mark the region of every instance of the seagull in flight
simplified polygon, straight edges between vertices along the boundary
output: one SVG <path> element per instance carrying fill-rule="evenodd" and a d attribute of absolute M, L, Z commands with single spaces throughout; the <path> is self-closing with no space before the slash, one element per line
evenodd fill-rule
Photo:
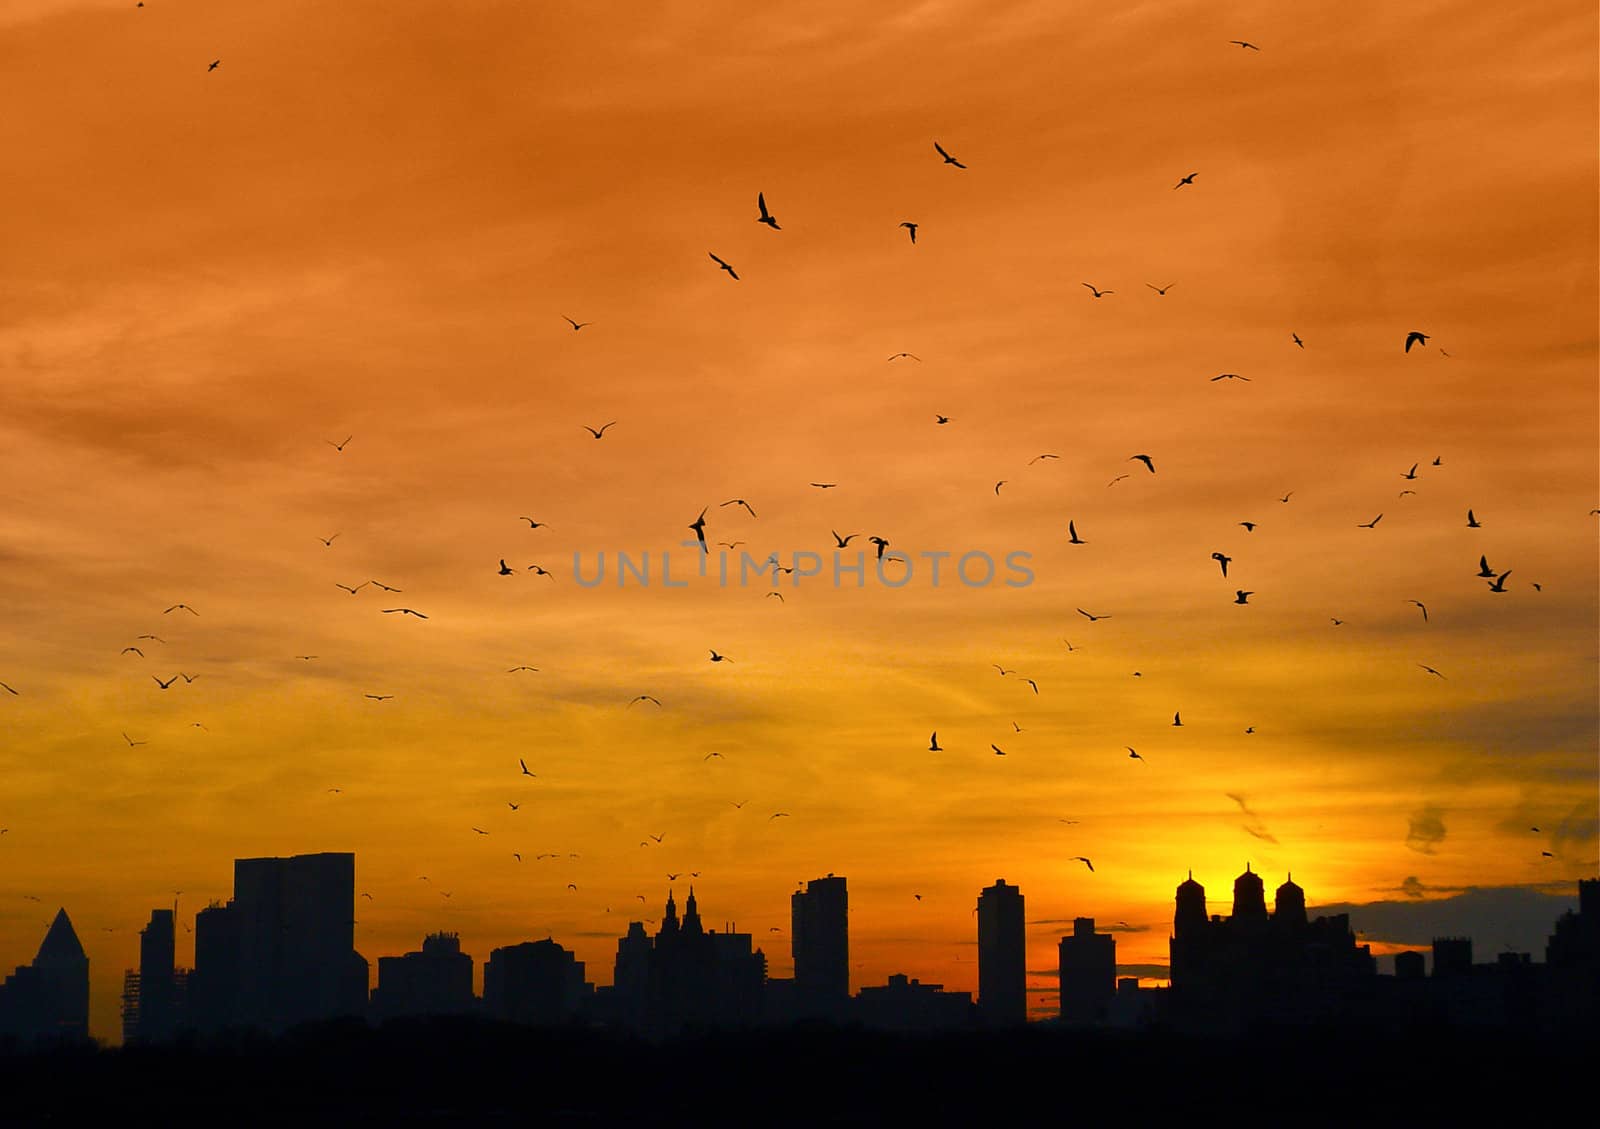
<path fill-rule="evenodd" d="M 133 740 L 124 732 L 121 733 L 129 747 L 135 747 L 147 744 L 149 742 L 143 740 L 137 741 Z"/>
<path fill-rule="evenodd" d="M 1250 378 L 1242 376 L 1238 374 L 1230 373 L 1223 373 L 1210 379 L 1214 382 L 1226 379 L 1235 380 L 1242 380 L 1249 383 Z"/>
<path fill-rule="evenodd" d="M 709 255 L 718 265 L 720 269 L 728 273 L 736 281 L 740 279 L 734 268 L 721 258 L 714 254 Z"/>
<path fill-rule="evenodd" d="M 1192 172 L 1185 176 L 1174 186 L 1174 190 L 1185 185 L 1192 185 L 1197 172 Z"/>
<path fill-rule="evenodd" d="M 776 231 L 781 229 L 775 219 L 768 210 L 764 200 L 764 194 L 758 191 L 758 207 L 760 214 L 758 218 L 758 222 L 766 225 Z"/>
<path fill-rule="evenodd" d="M 922 359 L 915 354 L 905 351 L 901 351 L 886 359 L 891 362 L 897 359 L 906 358 L 915 360 L 920 363 Z"/>
<path fill-rule="evenodd" d="M 641 694 L 632 699 L 628 705 L 631 709 L 631 705 L 641 701 L 647 701 L 657 705 L 660 708 L 662 705 L 659 700 L 651 695 Z"/>
<path fill-rule="evenodd" d="M 352 595 L 356 594 L 361 588 L 365 587 L 368 582 L 364 582 L 353 587 L 336 582 L 336 587 L 343 589 Z"/>
<path fill-rule="evenodd" d="M 353 435 L 349 435 L 344 441 L 339 442 L 329 441 L 325 440 L 325 443 L 335 448 L 335 450 L 342 453 L 345 446 L 353 439 Z"/>
<path fill-rule="evenodd" d="M 1174 719 L 1171 725 L 1181 727 L 1183 723 L 1181 721 L 1181 711 L 1175 711 Z"/>
<path fill-rule="evenodd" d="M 945 751 L 937 744 L 937 732 L 935 731 L 931 734 L 929 750 L 934 752 Z"/>
<path fill-rule="evenodd" d="M 709 662 L 718 663 L 732 660 L 725 656 L 718 653 L 713 649 L 711 649 Z"/>
<path fill-rule="evenodd" d="M 769 816 L 769 821 L 782 817 L 789 817 L 791 813 L 780 811 Z"/>
<path fill-rule="evenodd" d="M 1477 521 L 1472 510 L 1469 508 L 1467 515 L 1467 528 L 1481 528 L 1481 523 Z"/>
<path fill-rule="evenodd" d="M 858 533 L 853 533 L 847 536 L 842 537 L 835 531 L 830 530 L 837 543 L 837 548 L 843 549 L 847 547 L 850 540 L 860 536 Z"/>
<path fill-rule="evenodd" d="M 1417 477 L 1417 469 L 1419 464 L 1414 462 L 1407 472 L 1403 472 L 1402 477 L 1407 480 L 1415 480 Z"/>
<path fill-rule="evenodd" d="M 1283 503 L 1287 503 L 1294 492 L 1295 491 L 1291 491 L 1280 497 L 1279 501 Z"/>
<path fill-rule="evenodd" d="M 590 431 L 594 439 L 598 440 L 602 438 L 606 430 L 615 425 L 617 421 L 612 421 L 597 429 L 586 425 L 582 425 L 584 430 Z"/>
<path fill-rule="evenodd" d="M 210 63 L 207 69 L 207 73 L 216 70 L 220 65 L 220 58 Z"/>
<path fill-rule="evenodd" d="M 1079 861 L 1084 862 L 1091 874 L 1094 870 L 1092 863 L 1087 857 L 1081 856 L 1074 856 L 1068 861 Z"/>
<path fill-rule="evenodd" d="M 1115 485 L 1118 482 L 1130 477 L 1128 474 L 1120 474 L 1112 479 L 1107 485 L 1108 488 Z"/>
<path fill-rule="evenodd" d="M 1414 343 L 1420 343 L 1425 345 L 1429 338 L 1429 335 L 1416 331 L 1411 331 L 1407 336 L 1404 347 L 1404 351 L 1408 353 Z"/>
<path fill-rule="evenodd" d="M 1425 622 L 1428 622 L 1428 613 L 1425 605 L 1421 602 L 1414 599 L 1407 601 L 1421 610 Z"/>
<path fill-rule="evenodd" d="M 735 498 L 720 504 L 719 508 L 731 505 L 737 505 L 741 506 L 747 510 L 754 519 L 757 515 L 753 509 L 746 500 L 739 498 Z"/>
<path fill-rule="evenodd" d="M 1164 287 L 1157 287 L 1152 284 L 1144 284 L 1149 288 L 1156 291 L 1160 296 L 1164 296 L 1167 290 L 1176 284 L 1168 284 Z"/>
<path fill-rule="evenodd" d="M 370 580 L 369 583 L 387 592 L 396 593 L 404 591 L 402 590 L 382 583 L 375 580 Z"/>
<path fill-rule="evenodd" d="M 0 682 L 0 688 L 1 688 L 14 695 L 18 695 L 18 691 L 9 685 L 3 682 Z"/>
<path fill-rule="evenodd" d="M 952 156 L 935 140 L 934 146 L 939 155 L 943 158 L 945 164 L 949 164 L 961 169 L 965 169 L 968 167 Z"/>
<path fill-rule="evenodd" d="M 401 613 L 401 614 L 414 616 L 421 619 L 425 619 L 429 618 L 428 616 L 409 608 L 395 608 L 393 609 L 383 609 L 384 614 Z"/>
<path fill-rule="evenodd" d="M 330 537 L 324 538 L 318 536 L 317 539 L 323 543 L 327 547 L 331 547 L 332 542 L 341 534 L 336 533 Z"/>
<path fill-rule="evenodd" d="M 936 424 L 942 425 L 950 423 L 950 417 L 936 414 Z"/>
<path fill-rule="evenodd" d="M 687 526 L 696 532 L 698 542 L 703 552 L 708 554 L 709 550 L 707 546 L 704 531 L 706 509 L 704 507 L 695 521 Z"/>
<path fill-rule="evenodd" d="M 1090 284 L 1084 281 L 1083 285 L 1092 291 L 1093 297 L 1098 298 L 1108 294 L 1114 293 L 1114 291 L 1108 290 L 1101 290 Z"/>
<path fill-rule="evenodd" d="M 993 664 L 1002 677 L 1003 676 L 1016 673 L 1016 670 L 1004 668 L 997 664 Z"/>
<path fill-rule="evenodd" d="M 523 516 L 518 519 L 528 522 L 530 526 L 530 530 L 542 527 L 548 527 L 546 523 L 536 521 L 531 518 Z"/>
<path fill-rule="evenodd" d="M 524 758 L 519 758 L 520 774 L 525 776 L 536 777 L 536 775 L 529 770 L 527 766 Z"/>
<path fill-rule="evenodd" d="M 708 753 L 703 757 L 703 761 L 713 758 L 725 759 L 720 752 L 713 751 L 713 752 Z"/>
<path fill-rule="evenodd" d="M 1498 575 L 1489 585 L 1490 592 L 1502 593 L 1506 591 L 1504 584 L 1505 580 L 1510 574 L 1511 569 Z"/>
<path fill-rule="evenodd" d="M 392 699 L 395 695 L 389 694 L 382 695 L 369 693 L 364 695 L 367 698 L 378 701 L 383 701 Z"/>
<path fill-rule="evenodd" d="M 538 672 L 540 668 L 535 668 L 528 665 L 520 665 L 507 670 L 508 673 L 512 673 L 524 671 L 531 672 Z"/>
<path fill-rule="evenodd" d="M 1038 455 L 1029 460 L 1028 465 L 1032 465 L 1038 461 L 1045 459 L 1058 459 L 1061 457 L 1057 454 L 1051 454 L 1047 453 Z"/>
<path fill-rule="evenodd" d="M 1298 334 L 1292 332 L 1291 335 L 1293 342 L 1299 347 L 1303 349 L 1304 347 L 1304 342 L 1299 338 Z"/>
<path fill-rule="evenodd" d="M 889 541 L 881 536 L 873 536 L 868 539 L 870 543 L 874 544 L 877 548 L 877 559 L 882 560 Z"/>
<path fill-rule="evenodd" d="M 1081 539 L 1078 535 L 1075 528 L 1075 523 L 1069 519 L 1069 543 L 1076 545 L 1086 544 L 1087 542 Z"/>
<path fill-rule="evenodd" d="M 914 222 L 905 221 L 900 223 L 899 226 L 908 229 L 911 243 L 915 245 L 916 239 L 916 234 L 919 224 Z"/>
<path fill-rule="evenodd" d="M 1446 678 L 1443 674 L 1430 666 L 1418 663 L 1417 665 L 1422 669 L 1429 673 L 1437 676 L 1441 678 Z"/>
<path fill-rule="evenodd" d="M 824 489 L 834 488 L 839 484 L 830 482 L 826 483 L 822 482 L 810 482 L 809 485 L 813 487 Z"/>
<path fill-rule="evenodd" d="M 991 743 L 991 748 L 996 756 L 1003 756 L 1007 755 L 1004 750 L 1000 749 L 997 745 Z"/>
<path fill-rule="evenodd" d="M 198 613 L 191 607 L 185 603 L 179 603 L 168 607 L 163 614 L 169 614 L 173 611 L 181 609 L 189 611 L 192 614 L 198 616 Z"/>
<path fill-rule="evenodd" d="M 1003 485 L 1007 484 L 1008 480 L 999 480 L 994 486 L 994 492 L 997 497 L 1000 493 L 1000 489 Z"/>
<path fill-rule="evenodd" d="M 1254 591 L 1236 590 L 1236 598 L 1235 603 L 1241 605 L 1247 604 L 1249 596 L 1254 594 Z"/>
<path fill-rule="evenodd" d="M 1098 615 L 1090 613 L 1081 608 L 1076 608 L 1079 613 L 1084 615 L 1092 622 L 1107 618 L 1112 618 L 1108 615 Z"/>
<path fill-rule="evenodd" d="M 135 646 L 129 646 L 124 648 L 120 653 L 124 654 L 132 652 L 144 658 L 144 652 L 139 648 Z"/>
<path fill-rule="evenodd" d="M 1022 680 L 1031 686 L 1035 695 L 1039 695 L 1039 690 L 1036 681 L 1030 678 L 1026 678 Z"/>
<path fill-rule="evenodd" d="M 1249 49 L 1258 51 L 1261 49 L 1256 45 L 1247 41 L 1233 40 L 1229 44 L 1239 45 L 1244 49 Z"/>
<path fill-rule="evenodd" d="M 504 558 L 500 558 L 498 574 L 504 576 L 514 575 L 514 570 L 509 567 Z"/>
<path fill-rule="evenodd" d="M 1240 521 L 1238 524 L 1246 529 L 1247 533 L 1252 532 L 1256 526 L 1256 522 L 1246 521 Z"/>
<path fill-rule="evenodd" d="M 578 322 L 571 318 L 563 315 L 564 320 L 570 324 L 575 332 L 580 330 L 585 327 L 594 324 L 590 321 Z"/>
<path fill-rule="evenodd" d="M 1152 457 L 1147 454 L 1137 454 L 1130 457 L 1128 461 L 1142 461 L 1150 472 L 1155 474 Z"/>
<path fill-rule="evenodd" d="M 1380 521 L 1383 515 L 1382 512 L 1368 523 L 1358 523 L 1358 528 L 1365 528 L 1370 529 L 1375 528 L 1376 524 Z"/>
<path fill-rule="evenodd" d="M 1496 572 L 1487 564 L 1486 555 L 1480 555 L 1480 564 L 1478 573 L 1476 575 L 1483 578 L 1495 578 Z"/>
<path fill-rule="evenodd" d="M 1128 751 L 1130 759 L 1134 759 L 1143 762 L 1144 758 L 1137 753 L 1132 747 L 1126 747 Z"/>
<path fill-rule="evenodd" d="M 1233 558 L 1227 556 L 1220 552 L 1213 552 L 1210 557 L 1217 561 L 1221 567 L 1222 575 L 1226 578 L 1228 565 Z"/>

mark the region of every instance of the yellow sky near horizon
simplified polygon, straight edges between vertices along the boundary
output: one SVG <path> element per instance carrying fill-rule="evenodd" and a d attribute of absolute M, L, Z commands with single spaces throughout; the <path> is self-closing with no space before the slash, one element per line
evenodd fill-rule
<path fill-rule="evenodd" d="M 0 682 L 0 932 L 0 968 L 30 959 L 54 906 L 66 905 L 93 961 L 95 1034 L 115 1033 L 115 996 L 151 907 L 228 896 L 234 857 L 355 850 L 360 949 L 373 962 L 450 927 L 473 955 L 549 931 L 608 983 L 615 938 L 691 871 L 709 922 L 737 921 L 787 974 L 789 892 L 828 871 L 849 878 L 855 985 L 899 971 L 975 992 L 973 903 L 998 876 L 1023 887 L 1030 921 L 1125 920 L 1119 962 L 1164 964 L 1173 887 L 1192 866 L 1221 913 L 1246 859 L 1275 886 L 1291 868 L 1313 904 L 1389 897 L 1412 874 L 1431 887 L 1564 883 L 1595 873 L 1600 629 L 1596 22 L 1591 4 L 1559 3 L 1536 22 L 1487 4 L 1014 4 L 584 5 L 30 1 L 0 16 L 0 135 L 13 159 L 0 200 Z M 884 536 L 913 562 L 905 587 L 783 578 L 781 602 L 760 586 L 580 585 L 602 554 L 670 554 L 675 578 L 694 568 L 688 525 L 706 507 L 706 536 L 756 554 L 832 553 L 832 533 Z M 954 557 L 1029 553 L 1027 586 L 952 582 Z M 1050 968 L 1061 926 L 1031 929 L 1029 968 Z M 1509 577 L 1498 595 L 1476 574 L 1480 555 Z M 936 588 L 922 553 L 953 553 Z M 758 190 L 783 230 L 756 223 Z"/>

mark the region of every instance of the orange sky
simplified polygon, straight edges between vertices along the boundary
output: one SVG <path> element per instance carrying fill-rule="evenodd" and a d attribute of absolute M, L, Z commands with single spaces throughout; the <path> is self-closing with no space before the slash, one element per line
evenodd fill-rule
<path fill-rule="evenodd" d="M 1221 911 L 1247 858 L 1275 886 L 1291 868 L 1313 903 L 1390 897 L 1408 875 L 1434 887 L 1569 882 L 1596 869 L 1597 706 L 1596 23 L 1592 4 L 1558 3 L 1536 20 L 1490 4 L 741 4 L 585 5 L 21 0 L 0 11 L 0 145 L 11 155 L 0 201 L 0 682 L 0 929 L 0 968 L 29 960 L 56 905 L 67 906 L 93 962 L 95 1034 L 116 1035 L 116 993 L 151 907 L 227 897 L 235 856 L 355 850 L 360 949 L 373 962 L 449 927 L 472 954 L 548 932 L 605 981 L 628 916 L 657 916 L 669 873 L 694 871 L 704 915 L 755 933 L 777 976 L 789 973 L 788 896 L 799 879 L 849 877 L 854 985 L 899 971 L 973 991 L 976 891 L 1003 875 L 1027 896 L 1031 968 L 1051 968 L 1062 921 L 1081 914 L 1146 928 L 1118 936 L 1122 963 L 1164 963 L 1173 887 L 1192 866 Z M 758 553 L 831 552 L 833 531 L 883 536 L 914 560 L 908 585 L 744 587 L 580 587 L 600 552 L 672 552 L 675 576 L 694 566 L 687 525 L 707 506 L 707 536 Z M 922 552 L 1031 553 L 1028 586 L 930 584 Z M 1510 576 L 1501 595 L 1475 575 L 1480 554 Z M 755 223 L 760 190 L 783 230 Z"/>

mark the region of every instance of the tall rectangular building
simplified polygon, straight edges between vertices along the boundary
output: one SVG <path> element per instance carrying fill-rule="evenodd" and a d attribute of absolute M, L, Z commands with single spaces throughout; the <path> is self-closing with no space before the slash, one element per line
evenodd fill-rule
<path fill-rule="evenodd" d="M 978 1005 L 980 1017 L 986 1026 L 1009 1026 L 1025 1024 L 1027 1018 L 1026 996 L 1024 899 L 1018 888 L 1007 884 L 1003 878 L 981 892 L 977 905 L 978 929 L 979 989 Z"/>
<path fill-rule="evenodd" d="M 848 1005 L 849 995 L 848 901 L 845 878 L 830 875 L 808 882 L 804 891 L 796 891 L 792 896 L 792 921 L 791 938 L 794 963 L 794 994 L 798 1012 L 803 1015 L 838 1014 Z"/>
<path fill-rule="evenodd" d="M 1076 918 L 1072 935 L 1064 937 L 1059 941 L 1060 1017 L 1065 1022 L 1079 1024 L 1101 1024 L 1108 1021 L 1112 1002 L 1116 994 L 1115 938 L 1110 934 L 1096 933 L 1093 918 Z"/>

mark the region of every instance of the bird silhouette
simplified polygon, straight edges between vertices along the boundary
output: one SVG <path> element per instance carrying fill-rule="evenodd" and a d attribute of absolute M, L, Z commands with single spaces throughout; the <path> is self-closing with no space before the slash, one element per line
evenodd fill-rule
<path fill-rule="evenodd" d="M 615 425 L 617 421 L 612 421 L 597 429 L 586 425 L 582 425 L 584 430 L 589 431 L 594 439 L 598 440 L 602 438 L 606 430 Z"/>
<path fill-rule="evenodd" d="M 939 155 L 943 158 L 945 164 L 949 164 L 961 169 L 965 169 L 968 167 L 952 156 L 941 146 L 939 142 L 935 141 L 934 146 Z"/>
<path fill-rule="evenodd" d="M 687 527 L 695 531 L 699 545 L 703 553 L 708 554 L 709 550 L 706 541 L 704 532 L 706 508 L 703 508 L 700 514 L 694 522 L 690 523 Z"/>
<path fill-rule="evenodd" d="M 1481 528 L 1481 524 L 1475 517 L 1472 509 L 1467 510 L 1467 528 Z"/>
<path fill-rule="evenodd" d="M 1030 685 L 1035 695 L 1039 695 L 1039 689 L 1036 681 L 1030 678 L 1024 678 L 1023 681 Z"/>
<path fill-rule="evenodd" d="M 758 207 L 759 211 L 758 222 L 768 226 L 775 231 L 781 229 L 773 216 L 769 212 L 764 200 L 764 194 L 758 191 Z"/>
<path fill-rule="evenodd" d="M 325 440 L 325 443 L 335 448 L 335 450 L 342 453 L 346 445 L 354 438 L 352 434 L 343 441 L 337 443 Z"/>
<path fill-rule="evenodd" d="M 20 696 L 18 691 L 9 685 L 3 682 L 0 682 L 0 688 L 2 688 L 13 695 Z"/>
<path fill-rule="evenodd" d="M 1150 473 L 1155 473 L 1152 456 L 1146 454 L 1137 454 L 1130 457 L 1128 461 L 1140 461 L 1145 464 Z"/>
<path fill-rule="evenodd" d="M 1092 622 L 1107 618 L 1112 618 L 1108 615 L 1098 615 L 1090 613 L 1081 608 L 1075 609 L 1081 614 L 1085 616 Z"/>
<path fill-rule="evenodd" d="M 585 327 L 593 324 L 591 321 L 579 322 L 567 316 L 563 315 L 563 319 L 569 323 L 575 332 L 580 330 Z"/>
<path fill-rule="evenodd" d="M 735 498 L 720 504 L 720 508 L 726 507 L 732 505 L 738 505 L 746 509 L 752 518 L 757 518 L 756 513 L 746 500 L 739 498 Z"/>
<path fill-rule="evenodd" d="M 915 360 L 920 363 L 922 359 L 918 356 L 910 352 L 902 351 L 890 356 L 887 360 L 892 362 L 897 359 L 906 358 Z"/>
<path fill-rule="evenodd" d="M 1175 711 L 1174 718 L 1172 725 L 1181 727 L 1183 723 L 1181 721 L 1180 711 Z"/>
<path fill-rule="evenodd" d="M 710 661 L 714 663 L 718 663 L 732 660 L 712 649 L 710 652 Z"/>
<path fill-rule="evenodd" d="M 1303 341 L 1299 337 L 1297 333 L 1292 333 L 1291 336 L 1294 343 L 1299 347 L 1303 349 L 1305 347 Z"/>
<path fill-rule="evenodd" d="M 1424 621 L 1428 622 L 1428 612 L 1426 607 L 1422 602 L 1413 599 L 1411 600 L 1407 601 L 1421 610 Z"/>
<path fill-rule="evenodd" d="M 536 777 L 536 775 L 529 770 L 524 758 L 519 758 L 520 775 L 531 777 Z"/>
<path fill-rule="evenodd" d="M 917 231 L 919 224 L 914 222 L 905 221 L 898 225 L 908 230 L 911 243 L 915 245 Z"/>
<path fill-rule="evenodd" d="M 1146 760 L 1131 747 L 1124 747 L 1128 749 L 1129 759 L 1134 759 L 1142 762 Z"/>
<path fill-rule="evenodd" d="M 842 549 L 847 547 L 850 540 L 860 536 L 858 533 L 853 533 L 847 536 L 842 537 L 835 531 L 830 530 L 836 542 L 836 547 Z"/>
<path fill-rule="evenodd" d="M 1242 605 L 1247 604 L 1249 596 L 1254 594 L 1254 591 L 1236 590 L 1236 596 L 1235 603 Z"/>
<path fill-rule="evenodd" d="M 121 654 L 132 652 L 144 658 L 144 652 L 139 648 L 135 646 L 129 646 L 122 649 Z"/>
<path fill-rule="evenodd" d="M 1241 46 L 1241 48 L 1259 51 L 1261 49 L 1256 45 L 1247 41 L 1232 40 L 1234 41 L 1228 41 L 1232 44 Z"/>
<path fill-rule="evenodd" d="M 392 699 L 395 695 L 389 694 L 382 695 L 369 693 L 364 695 L 366 698 L 378 701 L 384 701 Z"/>
<path fill-rule="evenodd" d="M 1223 373 L 1210 379 L 1211 383 L 1223 380 L 1241 380 L 1246 382 L 1250 382 L 1250 378 L 1234 373 Z"/>
<path fill-rule="evenodd" d="M 1159 287 L 1146 283 L 1145 285 L 1155 291 L 1161 296 L 1164 296 L 1168 289 L 1169 289 L 1176 284 L 1168 284 L 1163 287 Z"/>
<path fill-rule="evenodd" d="M 120 735 L 122 735 L 129 747 L 135 747 L 147 744 L 149 742 L 141 740 L 137 741 L 132 739 L 124 732 Z"/>
<path fill-rule="evenodd" d="M 361 588 L 365 587 L 368 582 L 363 582 L 353 587 L 335 581 L 337 587 L 348 592 L 352 595 L 356 594 Z"/>
<path fill-rule="evenodd" d="M 1081 539 L 1076 531 L 1074 522 L 1069 519 L 1069 543 L 1076 545 L 1086 544 L 1087 542 Z"/>
<path fill-rule="evenodd" d="M 1485 578 L 1493 578 L 1497 573 L 1487 564 L 1486 555 L 1481 555 L 1479 569 L 1477 576 Z"/>
<path fill-rule="evenodd" d="M 769 821 L 784 817 L 790 817 L 790 813 L 782 811 L 769 815 Z"/>
<path fill-rule="evenodd" d="M 1368 523 L 1358 523 L 1358 528 L 1366 528 L 1370 529 L 1375 528 L 1376 524 L 1380 521 L 1383 515 L 1382 512 Z"/>
<path fill-rule="evenodd" d="M 1030 459 L 1028 465 L 1032 465 L 1038 461 L 1046 459 L 1060 460 L 1060 455 L 1051 453 L 1037 455 Z"/>
<path fill-rule="evenodd" d="M 1091 290 L 1094 298 L 1100 298 L 1108 294 L 1114 293 L 1114 291 L 1108 290 L 1101 290 L 1090 284 L 1084 281 L 1083 285 Z"/>
<path fill-rule="evenodd" d="M 207 73 L 216 70 L 220 65 L 220 58 L 211 62 L 207 68 Z"/>
<path fill-rule="evenodd" d="M 1016 673 L 1016 670 L 1012 669 L 1004 668 L 998 664 L 990 664 L 994 666 L 1002 677 L 1007 675 Z"/>
<path fill-rule="evenodd" d="M 514 570 L 508 566 L 504 558 L 500 558 L 498 574 L 504 576 L 509 576 L 514 575 Z"/>
<path fill-rule="evenodd" d="M 1415 480 L 1417 477 L 1417 473 L 1418 463 L 1413 463 L 1407 472 L 1403 472 L 1402 477 L 1408 480 Z"/>
<path fill-rule="evenodd" d="M 1422 669 L 1429 673 L 1437 676 L 1441 678 L 1446 678 L 1443 674 L 1430 666 L 1418 663 L 1417 665 Z"/>
<path fill-rule="evenodd" d="M 642 694 L 637 696 L 628 703 L 629 707 L 633 704 L 642 701 L 647 701 L 657 705 L 660 708 L 662 705 L 659 700 L 651 695 Z"/>
<path fill-rule="evenodd" d="M 1510 574 L 1511 569 L 1499 574 L 1489 586 L 1490 592 L 1502 593 L 1506 591 L 1504 584 L 1505 580 Z"/>
<path fill-rule="evenodd" d="M 739 280 L 739 276 L 732 266 L 715 254 L 710 254 L 710 256 L 718 265 L 720 269 L 728 273 L 735 281 Z"/>
<path fill-rule="evenodd" d="M 332 542 L 341 534 L 336 533 L 330 537 L 324 538 L 318 536 L 317 539 L 323 543 L 327 547 L 331 547 Z"/>
<path fill-rule="evenodd" d="M 157 682 L 160 689 L 165 690 L 169 688 L 173 683 L 177 681 L 178 676 L 176 674 L 164 682 L 157 677 L 152 675 L 152 678 Z"/>
<path fill-rule="evenodd" d="M 394 593 L 402 592 L 403 590 L 382 583 L 371 579 L 370 583 L 384 591 Z"/>
<path fill-rule="evenodd" d="M 1000 489 L 1003 485 L 1007 484 L 1008 480 L 1001 480 L 996 482 L 993 489 L 996 496 L 1000 494 Z"/>
<path fill-rule="evenodd" d="M 179 603 L 168 607 L 163 614 L 169 614 L 173 611 L 181 609 L 188 611 L 192 614 L 198 616 L 198 613 L 191 607 L 184 603 Z"/>
<path fill-rule="evenodd" d="M 1408 353 L 1414 343 L 1420 343 L 1425 345 L 1429 338 L 1429 335 L 1415 331 L 1411 331 L 1407 336 L 1404 346 L 1404 351 Z"/>
<path fill-rule="evenodd" d="M 525 516 L 518 519 L 528 522 L 531 530 L 543 527 L 548 527 L 546 523 L 536 521 L 533 519 Z"/>
<path fill-rule="evenodd" d="M 429 618 L 428 616 L 409 608 L 395 608 L 391 609 L 383 609 L 384 614 L 400 613 L 404 615 L 408 615 L 423 619 Z"/>
<path fill-rule="evenodd" d="M 830 482 L 810 482 L 809 485 L 816 488 L 823 489 L 835 488 L 838 484 Z"/>
<path fill-rule="evenodd" d="M 991 748 L 996 755 L 1001 756 L 1007 755 L 1004 750 L 1001 749 L 996 745 L 992 743 Z"/>
<path fill-rule="evenodd" d="M 936 415 L 936 423 L 940 425 L 948 424 L 950 421 L 950 417 L 942 415 Z"/>
<path fill-rule="evenodd" d="M 882 560 L 889 542 L 888 540 L 880 536 L 874 536 L 867 539 L 877 547 L 876 560 Z"/>
<path fill-rule="evenodd" d="M 1219 563 L 1223 577 L 1227 577 L 1227 568 L 1232 559 L 1220 552 L 1213 552 L 1210 557 Z"/>
<path fill-rule="evenodd" d="M 1278 499 L 1282 503 L 1287 503 L 1295 491 L 1291 491 L 1282 496 Z"/>
<path fill-rule="evenodd" d="M 1246 529 L 1247 533 L 1252 532 L 1256 526 L 1257 523 L 1249 521 L 1242 521 L 1236 524 L 1238 524 Z"/>
<path fill-rule="evenodd" d="M 1093 873 L 1094 869 L 1091 861 L 1087 857 L 1081 856 L 1074 856 L 1069 859 L 1069 861 L 1080 861 L 1084 862 L 1089 871 Z"/>
<path fill-rule="evenodd" d="M 1192 184 L 1198 172 L 1192 172 L 1181 178 L 1179 182 L 1174 186 L 1174 190 L 1183 186 Z"/>

